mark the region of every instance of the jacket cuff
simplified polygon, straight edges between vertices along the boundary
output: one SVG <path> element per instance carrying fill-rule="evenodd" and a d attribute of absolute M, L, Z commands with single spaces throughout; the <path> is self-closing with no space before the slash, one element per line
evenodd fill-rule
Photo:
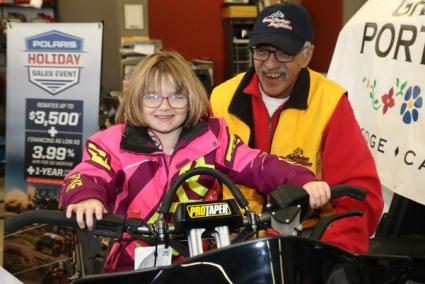
<path fill-rule="evenodd" d="M 60 201 L 60 203 L 61 207 L 65 208 L 69 205 L 71 204 L 75 204 L 88 199 L 97 199 L 103 203 L 106 209 L 105 199 L 101 196 L 103 195 L 95 190 L 92 190 L 84 189 L 84 191 L 75 192 L 74 194 L 63 195 Z"/>
<path fill-rule="evenodd" d="M 316 181 L 318 181 L 317 180 L 313 173 L 309 171 L 304 171 L 306 172 L 300 172 L 298 173 L 291 179 L 290 184 L 302 186 L 309 182 Z"/>

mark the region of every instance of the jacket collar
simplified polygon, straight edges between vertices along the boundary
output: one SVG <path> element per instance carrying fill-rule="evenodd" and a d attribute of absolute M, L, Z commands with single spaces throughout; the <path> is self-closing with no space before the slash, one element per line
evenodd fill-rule
<path fill-rule="evenodd" d="M 239 84 L 231 101 L 229 107 L 229 112 L 237 117 L 246 124 L 250 128 L 252 132 L 254 131 L 253 122 L 253 111 L 251 101 L 251 96 L 247 95 L 243 90 L 250 84 L 252 77 L 256 75 L 255 71 L 252 66 L 246 73 Z M 253 140 L 254 135 L 250 135 L 248 143 L 249 147 L 254 145 L 254 138 Z"/>
<path fill-rule="evenodd" d="M 132 152 L 149 154 L 161 151 L 156 145 L 148 133 L 148 128 L 144 126 L 133 126 L 126 124 L 124 132 L 122 135 L 120 145 L 121 149 Z M 205 121 L 201 121 L 190 127 L 183 127 L 183 128 L 176 146 L 176 149 L 182 147 L 192 140 L 195 137 L 204 132 L 208 129 L 208 125 Z"/>
<path fill-rule="evenodd" d="M 253 129 L 253 114 L 251 100 L 251 96 L 245 90 L 249 85 L 254 83 L 253 77 L 257 76 L 253 67 L 251 67 L 246 73 L 242 79 L 229 106 L 229 112 L 240 119 L 252 129 Z M 304 110 L 302 109 L 307 109 L 307 104 L 310 86 L 310 77 L 308 69 L 304 67 L 300 72 L 289 99 L 284 105 L 283 109 L 291 109 L 289 108 Z M 251 146 L 251 137 L 249 143 Z"/>

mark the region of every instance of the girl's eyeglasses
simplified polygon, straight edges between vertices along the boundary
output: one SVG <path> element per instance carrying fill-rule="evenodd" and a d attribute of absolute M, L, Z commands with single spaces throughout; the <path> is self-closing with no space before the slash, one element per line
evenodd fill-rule
<path fill-rule="evenodd" d="M 144 94 L 142 97 L 142 102 L 145 107 L 151 108 L 155 108 L 159 107 L 162 103 L 164 99 L 166 99 L 171 107 L 176 109 L 183 108 L 187 105 L 188 101 L 188 96 L 180 94 L 176 94 L 169 96 L 162 96 L 159 94 L 151 93 L 153 94 Z"/>

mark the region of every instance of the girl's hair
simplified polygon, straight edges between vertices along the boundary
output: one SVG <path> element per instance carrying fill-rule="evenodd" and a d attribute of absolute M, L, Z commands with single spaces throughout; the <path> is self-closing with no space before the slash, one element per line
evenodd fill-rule
<path fill-rule="evenodd" d="M 135 68 L 128 87 L 118 108 L 116 118 L 116 123 L 127 123 L 133 126 L 146 126 L 142 113 L 142 103 L 141 96 L 144 94 L 161 85 L 162 80 L 173 80 L 168 83 L 173 83 L 177 93 L 184 93 L 188 95 L 188 114 L 184 126 L 189 127 L 195 124 L 208 113 L 208 98 L 205 89 L 183 57 L 176 52 L 172 51 L 160 51 L 144 58 Z"/>

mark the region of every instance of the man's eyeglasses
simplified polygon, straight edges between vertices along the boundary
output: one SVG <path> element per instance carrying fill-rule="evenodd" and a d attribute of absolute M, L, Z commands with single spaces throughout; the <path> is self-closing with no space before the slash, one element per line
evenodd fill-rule
<path fill-rule="evenodd" d="M 144 94 L 142 97 L 142 102 L 145 107 L 151 108 L 155 108 L 159 107 L 162 103 L 164 99 L 166 99 L 171 107 L 174 108 L 178 109 L 183 108 L 187 105 L 188 101 L 188 96 L 180 94 L 176 94 L 169 96 L 162 96 L 159 94 L 153 93 L 149 93 L 151 94 Z"/>
<path fill-rule="evenodd" d="M 265 47 L 254 47 L 252 48 L 253 58 L 254 60 L 263 61 L 267 61 L 269 58 L 272 53 L 277 61 L 281 63 L 286 63 L 290 62 L 294 60 L 295 56 L 289 55 L 277 49 L 272 50 Z"/>

